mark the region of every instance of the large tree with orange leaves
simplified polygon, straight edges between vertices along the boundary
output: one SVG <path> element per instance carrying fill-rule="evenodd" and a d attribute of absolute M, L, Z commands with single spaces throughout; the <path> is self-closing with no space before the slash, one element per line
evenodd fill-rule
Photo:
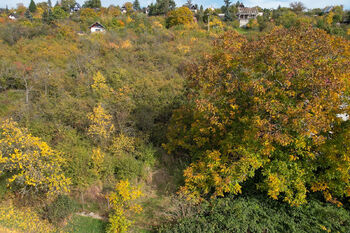
<path fill-rule="evenodd" d="M 188 78 L 188 104 L 174 112 L 168 135 L 169 142 L 164 147 L 170 151 L 183 151 L 192 155 L 193 162 L 185 171 L 185 185 L 181 190 L 192 197 L 222 196 L 226 193 L 240 194 L 242 184 L 254 175 L 258 181 L 257 186 L 274 199 L 280 198 L 292 205 L 299 205 L 305 203 L 308 192 L 319 191 L 323 193 L 326 200 L 339 204 L 339 198 L 350 195 L 350 184 L 349 123 L 336 116 L 349 110 L 350 43 L 341 38 L 328 35 L 324 31 L 305 26 L 289 29 L 276 27 L 271 33 L 262 36 L 257 40 L 249 41 L 244 37 L 234 32 L 229 32 L 216 41 L 212 54 L 208 55 L 199 63 L 190 68 Z"/>

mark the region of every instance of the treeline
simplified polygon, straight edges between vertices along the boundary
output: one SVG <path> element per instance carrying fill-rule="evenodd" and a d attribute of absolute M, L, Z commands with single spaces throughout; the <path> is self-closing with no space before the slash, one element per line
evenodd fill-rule
<path fill-rule="evenodd" d="M 20 4 L 18 5 L 17 9 L 2 9 L 2 21 L 6 21 L 9 14 L 19 18 L 26 18 L 30 20 L 41 20 L 46 23 L 53 24 L 55 21 L 69 18 L 75 21 L 79 21 L 87 25 L 94 23 L 94 21 L 101 21 L 107 28 L 112 30 L 125 25 L 124 21 L 119 18 L 123 15 L 129 16 L 142 13 L 148 16 L 165 16 L 169 19 L 167 22 L 167 27 L 197 23 L 203 28 L 207 28 L 224 29 L 228 26 L 232 28 L 238 28 L 240 24 L 237 15 L 240 7 L 245 7 L 239 1 L 233 4 L 229 0 L 224 1 L 224 5 L 220 8 L 205 8 L 194 3 L 190 0 L 186 2 L 183 6 L 176 8 L 175 2 L 171 0 L 159 0 L 146 7 L 141 8 L 139 1 L 127 2 L 120 6 L 111 5 L 107 8 L 102 6 L 100 1 L 91 0 L 87 1 L 81 6 L 74 0 L 64 0 L 54 6 L 52 5 L 51 1 L 36 3 L 32 0 L 28 8 Z M 253 8 L 260 13 L 255 17 L 251 18 L 245 27 L 251 30 L 269 31 L 275 26 L 281 25 L 287 28 L 305 23 L 311 24 L 332 34 L 344 36 L 349 36 L 350 11 L 343 9 L 343 6 L 330 6 L 323 9 L 318 8 L 308 9 L 300 2 L 290 3 L 290 7 L 279 7 L 276 9 L 264 9 L 257 6 Z M 87 26 L 83 28 L 86 30 Z"/>

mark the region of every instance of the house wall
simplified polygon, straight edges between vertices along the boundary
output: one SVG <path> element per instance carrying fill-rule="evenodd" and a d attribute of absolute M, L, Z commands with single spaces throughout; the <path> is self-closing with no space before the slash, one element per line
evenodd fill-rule
<path fill-rule="evenodd" d="M 240 27 L 243 27 L 247 25 L 248 24 L 250 19 L 239 19 Z"/>
<path fill-rule="evenodd" d="M 100 32 L 105 32 L 105 29 L 100 27 L 92 27 L 90 28 L 91 32 L 91 33 Z"/>

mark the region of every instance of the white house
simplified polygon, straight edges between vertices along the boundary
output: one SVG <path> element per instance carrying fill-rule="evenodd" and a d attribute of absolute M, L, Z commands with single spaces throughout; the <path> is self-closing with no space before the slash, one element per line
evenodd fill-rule
<path fill-rule="evenodd" d="M 92 33 L 105 32 L 106 30 L 104 26 L 98 22 L 97 22 L 93 24 L 89 27 L 89 28 L 91 32 Z"/>
<path fill-rule="evenodd" d="M 75 3 L 71 8 L 71 13 L 77 12 L 81 10 L 81 7 L 79 3 Z"/>
<path fill-rule="evenodd" d="M 247 8 L 249 7 L 243 7 L 245 6 L 241 3 L 238 8 L 238 11 L 237 16 L 240 23 L 240 27 L 242 27 L 246 26 L 249 22 L 250 19 L 255 19 L 259 14 L 257 7 Z"/>
<path fill-rule="evenodd" d="M 127 10 L 125 6 L 122 6 L 121 8 L 121 12 L 122 14 L 126 14 L 127 12 Z"/>
<path fill-rule="evenodd" d="M 11 14 L 7 17 L 11 20 L 17 20 L 17 17 L 13 14 Z"/>

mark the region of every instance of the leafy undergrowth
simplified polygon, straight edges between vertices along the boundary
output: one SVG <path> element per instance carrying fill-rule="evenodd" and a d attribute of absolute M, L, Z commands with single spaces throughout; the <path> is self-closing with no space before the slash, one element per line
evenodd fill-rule
<path fill-rule="evenodd" d="M 6 229 L 10 229 L 14 231 L 29 233 L 41 233 L 60 232 L 56 228 L 47 221 L 41 219 L 39 215 L 36 212 L 29 208 L 20 208 L 22 209 L 17 208 L 10 202 L 0 204 L 0 226 Z"/>
<path fill-rule="evenodd" d="M 350 213 L 344 209 L 328 203 L 326 204 L 316 200 L 312 200 L 307 204 L 301 207 L 291 207 L 287 204 L 273 200 L 262 196 L 254 196 L 234 198 L 230 197 L 216 199 L 210 203 L 206 203 L 200 206 L 198 213 L 183 218 L 176 223 L 168 225 L 159 229 L 159 232 L 178 232 L 176 233 L 184 232 L 188 233 L 195 232 L 249 232 L 253 233 L 272 232 L 291 232 L 295 233 L 324 232 L 349 232 L 350 226 Z"/>

